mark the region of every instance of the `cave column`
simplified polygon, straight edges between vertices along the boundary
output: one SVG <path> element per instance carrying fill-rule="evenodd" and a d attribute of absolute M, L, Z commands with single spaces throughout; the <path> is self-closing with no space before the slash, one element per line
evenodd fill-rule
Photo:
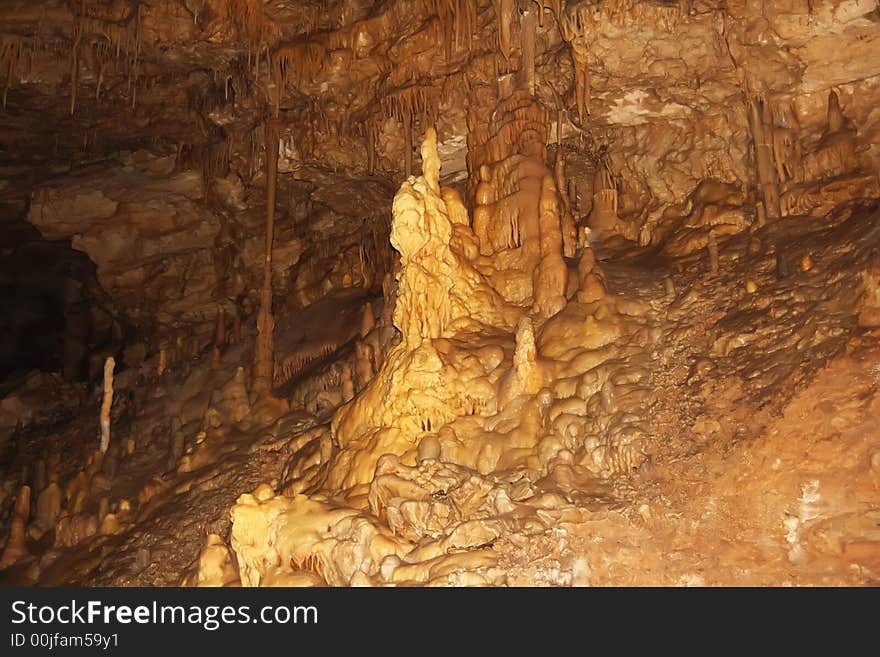
<path fill-rule="evenodd" d="M 260 306 L 257 324 L 258 331 L 255 352 L 253 387 L 254 392 L 261 396 L 269 394 L 273 382 L 274 372 L 274 319 L 272 313 L 272 248 L 274 236 L 274 226 L 279 140 L 277 122 L 269 120 L 265 125 L 266 145 L 266 237 L 265 243 L 263 281 L 260 298 Z"/>
<path fill-rule="evenodd" d="M 757 174 L 759 189 L 765 215 L 769 218 L 778 218 L 780 214 L 780 202 L 773 157 L 772 139 L 768 138 L 768 133 L 772 134 L 772 123 L 769 119 L 769 111 L 764 102 L 757 98 L 753 98 L 750 102 L 749 113 L 749 120 L 754 142 Z"/>

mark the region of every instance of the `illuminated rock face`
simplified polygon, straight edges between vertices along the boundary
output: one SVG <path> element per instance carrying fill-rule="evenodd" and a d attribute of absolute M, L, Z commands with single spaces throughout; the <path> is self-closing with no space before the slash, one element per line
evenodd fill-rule
<path fill-rule="evenodd" d="M 405 181 L 394 200 L 391 242 L 402 256 L 393 321 L 403 339 L 387 353 L 383 367 L 358 398 L 338 412 L 333 420 L 334 434 L 340 445 L 360 451 L 359 456 L 343 455 L 331 472 L 331 481 L 348 484 L 369 482 L 377 458 L 385 451 L 401 453 L 413 449 L 415 437 L 435 432 L 456 417 L 495 409 L 493 381 L 500 361 L 499 349 L 487 349 L 475 356 L 467 353 L 454 342 L 457 336 L 472 334 L 478 338 L 482 330 L 510 330 L 520 311 L 506 302 L 459 249 L 462 244 L 473 244 L 474 238 L 467 224 L 460 221 L 468 215 L 455 193 L 441 193 L 435 131 L 430 129 L 422 146 L 423 176 Z M 381 449 L 364 440 L 365 433 L 380 441 Z M 449 218 L 462 218 L 454 224 Z"/>
<path fill-rule="evenodd" d="M 550 317 L 564 306 L 568 272 L 563 260 L 562 215 L 559 196 L 553 174 L 546 165 L 546 113 L 527 91 L 518 89 L 497 104 L 489 128 L 489 140 L 483 145 L 482 157 L 477 159 L 480 181 L 477 186 L 473 225 L 481 255 L 490 257 L 494 271 L 488 270 L 490 279 L 510 302 L 520 305 L 531 304 L 539 316 Z"/>
<path fill-rule="evenodd" d="M 535 276 L 533 309 L 508 303 L 474 265 L 481 258 L 458 195 L 440 189 L 435 133 L 430 129 L 422 146 L 423 176 L 405 181 L 394 200 L 391 242 L 402 256 L 393 319 L 402 336 L 364 389 L 334 415 L 331 430 L 335 450 L 320 449 L 327 469 L 319 493 L 291 498 L 276 497 L 268 488 L 241 498 L 233 510 L 233 545 L 242 564 L 243 583 L 300 581 L 308 570 L 332 584 L 427 582 L 498 583 L 499 573 L 489 574 L 497 558 L 485 549 L 465 556 L 456 552 L 495 541 L 507 528 L 499 516 L 514 508 L 510 484 L 495 480 L 495 473 L 525 466 L 550 487 L 590 486 L 600 473 L 627 471 L 642 462 L 643 437 L 628 423 L 602 436 L 598 427 L 622 410 L 612 403 L 611 368 L 601 367 L 614 353 L 612 346 L 638 326 L 646 309 L 606 299 L 601 272 L 587 245 L 582 255 L 583 289 L 576 294 L 590 305 L 573 303 L 547 321 L 540 301 L 557 295 L 565 306 L 564 287 L 556 291 L 540 274 Z M 536 158 L 511 160 L 540 175 L 555 200 L 542 206 L 539 196 L 527 196 L 519 186 L 512 192 L 530 200 L 521 217 L 536 230 L 522 239 L 532 240 L 530 249 L 515 247 L 540 272 L 550 252 L 562 264 L 560 217 L 550 172 Z M 432 500 L 430 491 L 442 490 L 468 498 L 474 485 L 487 499 L 474 509 Z M 553 512 L 579 514 L 559 497 L 539 502 Z M 552 216 L 552 240 L 541 238 L 541 210 Z M 299 534 L 308 526 L 320 527 L 321 535 L 308 539 Z M 359 510 L 366 492 L 372 516 Z M 347 500 L 350 507 L 329 503 L 329 496 Z M 465 570 L 464 580 L 450 579 L 451 573 Z M 286 493 L 293 496 L 304 487 L 294 484 Z M 558 294 L 541 296 L 542 284 Z M 539 340 L 534 322 L 542 324 Z M 313 482 L 304 470 L 299 477 Z"/>

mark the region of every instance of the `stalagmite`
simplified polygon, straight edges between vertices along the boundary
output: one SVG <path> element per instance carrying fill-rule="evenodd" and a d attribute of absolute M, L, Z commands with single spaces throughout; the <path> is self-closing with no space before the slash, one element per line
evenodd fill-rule
<path fill-rule="evenodd" d="M 355 373 L 357 384 L 357 389 L 361 390 L 371 381 L 375 373 L 373 361 L 373 349 L 371 345 L 364 342 L 358 341 L 355 347 Z"/>
<path fill-rule="evenodd" d="M 198 562 L 198 568 L 193 581 L 185 581 L 184 586 L 211 587 L 217 587 L 239 585 L 239 576 L 235 565 L 235 561 L 228 547 L 220 536 L 216 534 L 208 534 L 205 544 L 199 555 Z"/>
<path fill-rule="evenodd" d="M 539 203 L 539 221 L 541 262 L 535 273 L 534 285 L 535 295 L 535 308 L 542 317 L 550 317 L 560 311 L 566 303 L 565 294 L 567 287 L 568 269 L 563 259 L 563 237 L 561 232 L 558 196 L 552 177 L 548 172 L 542 179 L 541 195 Z"/>
<path fill-rule="evenodd" d="M 171 419 L 169 430 L 169 443 L 165 466 L 167 471 L 172 471 L 176 470 L 184 453 L 184 447 L 185 437 L 181 429 L 181 424 L 179 418 L 175 417 Z"/>
<path fill-rule="evenodd" d="M 246 384 L 246 376 L 243 367 L 237 367 L 233 377 L 213 396 L 213 400 L 224 421 L 231 424 L 238 424 L 246 418 L 249 412 L 249 402 Z"/>
<path fill-rule="evenodd" d="M 41 534 L 53 529 L 62 509 L 63 497 L 63 492 L 58 483 L 53 481 L 40 492 L 37 498 L 35 514 L 35 524 L 39 529 Z"/>
<path fill-rule="evenodd" d="M 578 265 L 578 275 L 579 285 L 576 298 L 580 303 L 592 303 L 602 298 L 606 295 L 606 291 L 604 279 L 604 275 L 596 259 L 594 252 L 587 243 L 582 250 Z"/>
<path fill-rule="evenodd" d="M 355 388 L 352 374 L 352 370 L 349 365 L 345 365 L 341 371 L 341 396 L 343 402 L 349 402 L 355 395 Z"/>
<path fill-rule="evenodd" d="M 369 302 L 364 305 L 361 323 L 360 334 L 361 337 L 365 337 L 372 331 L 376 324 L 376 320 L 372 305 L 373 304 Z"/>
<path fill-rule="evenodd" d="M 110 436 L 110 424 L 111 422 L 110 413 L 113 401 L 113 383 L 115 363 L 115 359 L 111 356 L 106 359 L 103 372 L 103 397 L 100 414 L 100 431 L 101 429 L 100 450 L 101 453 L 106 453 L 109 446 Z"/>
<path fill-rule="evenodd" d="M 79 79 L 79 71 L 80 67 L 79 54 L 82 36 L 82 26 L 79 21 L 75 18 L 74 25 L 74 35 L 71 54 L 71 70 L 70 74 L 71 86 L 71 92 L 69 113 L 72 117 L 75 111 Z"/>
<path fill-rule="evenodd" d="M 832 89 L 829 93 L 826 120 L 826 128 L 820 140 L 813 150 L 807 153 L 800 162 L 800 177 L 804 180 L 820 180 L 853 173 L 859 169 L 859 160 L 856 141 L 857 131 L 850 126 L 841 109 L 838 94 Z"/>
<path fill-rule="evenodd" d="M 543 372 L 537 362 L 537 348 L 535 344 L 534 328 L 530 318 L 524 317 L 518 322 L 515 338 L 515 350 L 513 360 L 514 367 L 513 371 L 515 396 L 522 394 L 535 395 L 543 385 Z"/>

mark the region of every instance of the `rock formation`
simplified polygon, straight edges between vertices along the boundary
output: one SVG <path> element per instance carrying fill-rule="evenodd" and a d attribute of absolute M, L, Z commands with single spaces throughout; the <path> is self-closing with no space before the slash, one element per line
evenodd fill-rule
<path fill-rule="evenodd" d="M 878 582 L 878 391 L 880 140 L 880 32 L 874 0 L 681 0 L 325 0 L 318 2 L 235 0 L 9 1 L 0 21 L 0 313 L 0 581 L 13 584 L 318 585 L 834 585 Z"/>

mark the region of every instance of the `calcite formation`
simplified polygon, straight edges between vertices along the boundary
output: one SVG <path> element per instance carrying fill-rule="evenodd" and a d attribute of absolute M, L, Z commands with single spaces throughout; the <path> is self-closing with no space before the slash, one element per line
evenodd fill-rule
<path fill-rule="evenodd" d="M 315 526 L 338 527 L 314 546 L 290 535 L 288 546 L 272 543 L 273 558 L 250 557 L 247 576 L 253 584 L 280 574 L 261 565 L 295 563 L 294 571 L 309 570 L 325 577 L 337 549 L 372 555 L 359 566 L 351 563 L 325 580 L 336 585 L 412 578 L 424 582 L 452 567 L 486 569 L 495 559 L 488 553 L 466 558 L 457 551 L 496 540 L 504 523 L 450 516 L 439 503 L 425 505 L 430 496 L 398 483 L 397 469 L 421 464 L 455 464 L 461 477 L 471 468 L 485 476 L 520 464 L 552 478 L 560 465 L 587 483 L 599 472 L 628 470 L 642 461 L 638 426 L 626 423 L 614 434 L 584 440 L 590 404 L 597 402 L 612 414 L 613 384 L 599 365 L 609 357 L 600 351 L 624 336 L 627 318 L 645 314 L 637 305 L 594 304 L 605 295 L 589 279 L 600 274 L 594 258 L 588 267 L 584 293 L 594 305 L 573 307 L 545 323 L 539 350 L 530 309 L 538 321 L 545 321 L 543 307 L 519 308 L 508 303 L 469 262 L 480 257 L 475 244 L 468 259 L 452 241 L 453 217 L 466 217 L 455 194 L 441 194 L 435 132 L 430 129 L 422 146 L 423 176 L 404 182 L 395 200 L 391 240 L 402 256 L 393 324 L 401 331 L 401 341 L 390 349 L 379 371 L 358 396 L 335 414 L 332 425 L 333 442 L 340 447 L 330 455 L 323 487 L 329 492 L 342 488 L 353 506 L 348 512 L 297 497 L 290 503 L 266 490 L 242 497 L 233 511 L 233 541 L 248 545 L 240 549 L 259 554 L 262 536 L 284 536 L 304 525 L 305 515 L 316 516 Z M 363 487 L 369 485 L 371 509 L 381 519 L 390 510 L 374 501 L 376 495 L 402 497 L 401 521 L 426 523 L 444 538 L 430 550 L 415 548 L 429 528 L 419 525 L 406 542 L 387 545 L 385 554 L 377 553 L 374 533 L 384 526 L 359 515 L 358 536 L 349 535 Z M 555 256 L 562 260 L 559 206 L 554 202 Z M 462 238 L 475 242 L 466 222 L 454 224 Z M 388 516 L 392 535 L 401 536 L 401 527 Z M 429 473 L 425 486 L 444 489 Z M 535 277 L 535 297 L 542 298 L 538 288 L 546 280 Z M 593 252 L 587 246 L 581 260 L 589 263 Z M 538 230 L 522 238 L 541 241 Z M 530 215 L 534 229 L 541 226 L 534 214 Z M 533 261 L 540 268 L 540 245 Z M 490 582 L 476 573 L 474 582 Z M 558 386 L 560 374 L 570 383 Z M 286 556 L 291 549 L 301 550 L 294 557 Z M 353 540 L 359 548 L 342 547 Z"/>

